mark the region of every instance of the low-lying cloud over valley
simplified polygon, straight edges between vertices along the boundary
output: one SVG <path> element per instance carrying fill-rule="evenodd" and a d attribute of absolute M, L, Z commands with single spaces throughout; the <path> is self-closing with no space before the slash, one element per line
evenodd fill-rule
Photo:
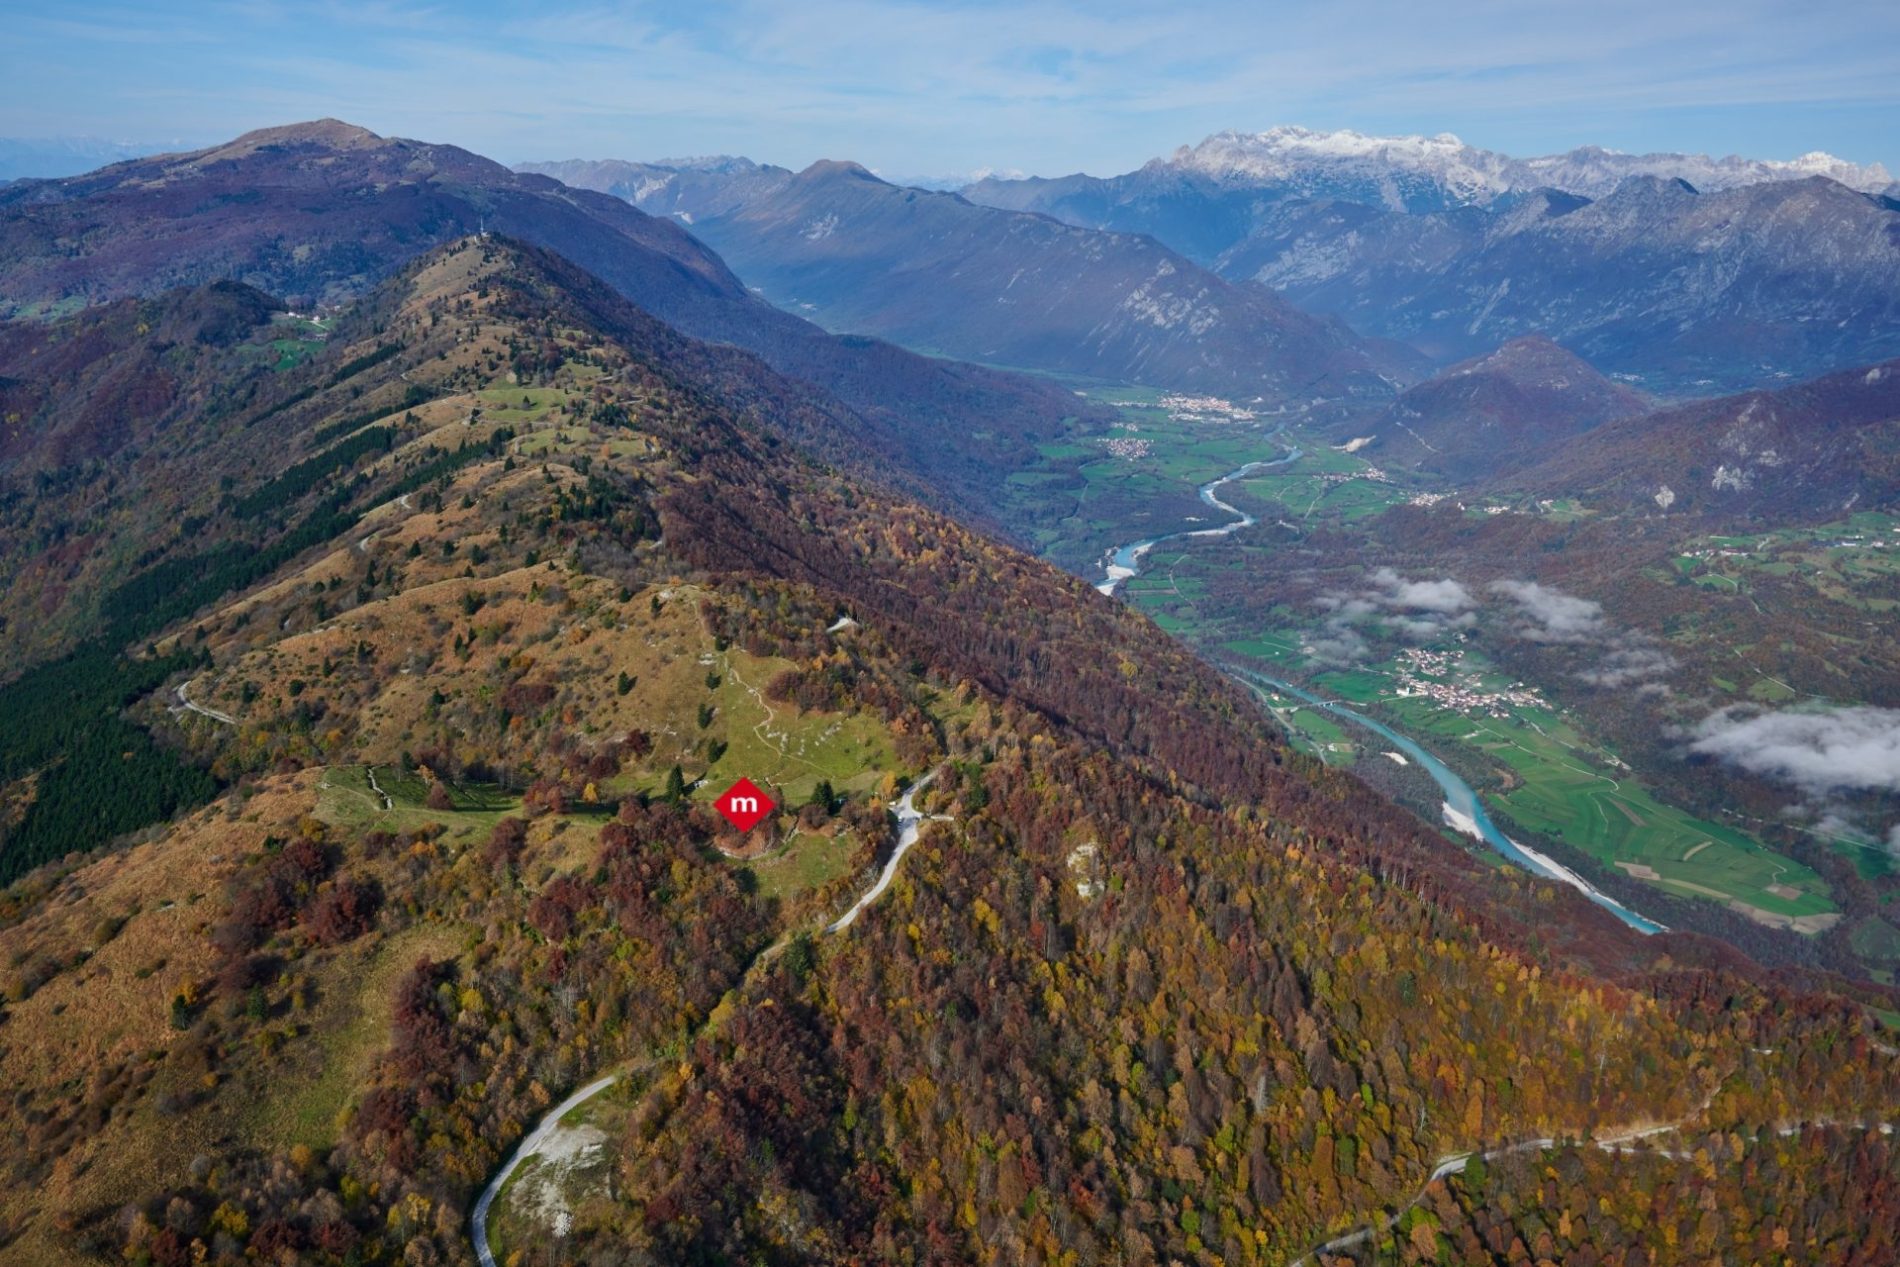
<path fill-rule="evenodd" d="M 1675 660 L 1645 633 L 1619 629 L 1604 616 L 1601 604 L 1533 581 L 1508 579 L 1494 582 L 1488 588 L 1516 604 L 1521 618 L 1515 632 L 1530 640 L 1554 645 L 1595 646 L 1602 652 L 1594 666 L 1577 671 L 1574 676 L 1585 683 L 1603 687 L 1628 687 L 1664 676 L 1675 667 Z M 1651 683 L 1649 690 L 1661 690 L 1661 685 Z"/>
<path fill-rule="evenodd" d="M 1808 794 L 1819 796 L 1846 791 L 1900 792 L 1900 710 L 1861 706 L 1821 711 L 1757 712 L 1737 707 L 1722 709 L 1695 726 L 1690 746 L 1692 752 L 1714 756 L 1750 772 L 1792 784 Z"/>
<path fill-rule="evenodd" d="M 1386 566 L 1369 573 L 1367 587 L 1357 593 L 1330 593 L 1315 600 L 1318 606 L 1331 612 L 1321 633 L 1310 640 L 1305 650 L 1326 664 L 1350 664 L 1365 659 L 1370 647 L 1354 625 L 1377 615 L 1413 642 L 1430 642 L 1453 630 L 1474 626 L 1477 600 L 1461 582 L 1449 577 L 1432 580 L 1410 580 Z"/>
<path fill-rule="evenodd" d="M 1322 628 L 1306 643 L 1305 651 L 1324 664 L 1347 665 L 1367 660 L 1372 651 L 1360 626 L 1375 618 L 1413 644 L 1422 645 L 1477 625 L 1481 598 L 1457 578 L 1411 579 L 1386 566 L 1368 573 L 1363 589 L 1328 593 L 1314 601 L 1329 614 Z M 1518 616 L 1510 628 L 1517 636 L 1543 644 L 1577 647 L 1586 656 L 1594 647 L 1597 657 L 1573 675 L 1579 680 L 1599 687 L 1634 687 L 1649 693 L 1667 690 L 1658 680 L 1675 667 L 1675 661 L 1651 636 L 1620 628 L 1605 617 L 1601 604 L 1534 581 L 1510 579 L 1492 582 L 1487 591 L 1508 601 Z"/>
<path fill-rule="evenodd" d="M 1489 589 L 1514 601 L 1525 618 L 1517 630 L 1521 635 L 1534 641 L 1558 643 L 1582 643 L 1600 638 L 1609 630 L 1600 604 L 1529 580 L 1502 580 L 1492 583 Z"/>

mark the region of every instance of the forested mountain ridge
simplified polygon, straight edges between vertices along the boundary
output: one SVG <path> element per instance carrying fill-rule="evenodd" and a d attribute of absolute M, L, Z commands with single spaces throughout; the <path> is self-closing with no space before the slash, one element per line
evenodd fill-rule
<path fill-rule="evenodd" d="M 1590 365 L 1541 335 L 1513 339 L 1491 353 L 1460 363 L 1402 393 L 1385 414 L 1367 426 L 1367 456 L 1384 465 L 1427 469 L 1463 482 L 1531 464 L 1569 438 L 1614 419 L 1645 411 L 1650 402 L 1642 395 L 1597 373 Z"/>
<path fill-rule="evenodd" d="M 149 694 L 131 707 L 232 783 L 212 804 L 99 859 L 50 867 L 5 890 L 0 941 L 11 966 L 0 1034 L 10 1166 L 0 1224 L 18 1261 L 468 1262 L 467 1204 L 510 1146 L 565 1092 L 605 1069 L 631 1070 L 608 1150 L 616 1180 L 571 1202 L 559 1236 L 514 1214 L 521 1261 L 986 1261 L 1000 1255 L 1281 1262 L 1412 1194 L 1444 1151 L 1676 1116 L 1726 1133 L 1698 1186 L 1760 1217 L 1707 1226 L 1717 1249 L 1838 1243 L 1829 1209 L 1761 1202 L 1779 1125 L 1890 1117 L 1900 1096 L 1893 1059 L 1862 1008 L 1762 978 L 1729 950 L 1690 936 L 1644 941 L 1568 890 L 1487 865 L 1347 779 L 1291 754 L 1247 698 L 1139 616 L 1046 566 L 799 452 L 799 429 L 833 425 L 756 362 L 688 341 L 545 251 L 479 238 L 429 254 L 339 321 L 312 381 L 363 386 L 287 405 L 282 439 L 232 467 L 228 517 L 264 521 L 254 554 L 330 507 L 338 526 L 259 575 L 154 607 L 131 659 L 189 656 L 161 681 L 212 713 L 166 717 Z M 844 934 L 820 934 L 889 841 L 882 802 L 929 769 L 931 825 L 889 891 Z M 721 828 L 704 802 L 730 777 L 772 766 L 764 781 L 788 809 L 747 840 Z M 1872 1252 L 1892 1242 L 1879 1135 L 1848 1179 L 1876 1211 L 1858 1230 Z M 1581 1261 L 1629 1233 L 1605 1214 L 1551 1222 L 1552 1245 Z M 1456 1188 L 1480 1246 L 1498 1219 L 1530 1220 L 1512 1189 Z M 304 464 L 371 435 L 347 462 Z M 1448 1206 L 1446 1243 L 1472 1255 Z"/>
<path fill-rule="evenodd" d="M 1544 460 L 1501 481 L 1511 487 L 1583 496 L 1606 508 L 1768 523 L 1820 522 L 1854 512 L 1892 507 L 1900 497 L 1900 465 L 1894 440 L 1900 435 L 1900 359 L 1828 374 L 1799 385 L 1692 402 L 1623 418 L 1578 436 L 1549 451 Z"/>
<path fill-rule="evenodd" d="M 56 322 L 0 323 L 0 403 L 6 423 L 0 434 L 0 556 L 11 582 L 0 596 L 0 648 L 10 671 L 73 645 L 112 583 L 123 578 L 137 554 L 161 552 L 172 538 L 194 536 L 202 526 L 192 519 L 216 497 L 217 471 L 233 475 L 262 456 L 243 454 L 263 434 L 274 443 L 292 439 L 282 420 L 261 417 L 272 395 L 300 376 L 315 383 L 322 371 L 294 369 L 326 340 L 319 324 L 288 319 L 280 302 L 239 283 L 215 283 L 143 299 L 116 300 Z"/>
<path fill-rule="evenodd" d="M 1018 375 L 916 355 L 872 338 L 839 339 L 751 294 L 718 258 L 673 222 L 645 214 L 619 199 L 516 172 L 457 147 L 382 136 L 334 119 L 256 131 L 207 150 L 135 160 L 64 180 L 23 182 L 0 193 L 0 315 L 39 318 L 69 313 L 82 305 L 236 278 L 305 309 L 355 298 L 434 246 L 486 228 L 558 251 L 655 316 L 694 338 L 746 348 L 788 377 L 810 383 L 860 415 L 889 441 L 883 450 L 966 515 L 981 516 L 994 497 L 982 480 L 997 464 L 976 457 L 1011 459 L 1023 446 L 1051 436 L 1084 406 L 1061 387 Z M 839 461 L 852 453 L 847 448 L 820 455 Z"/>

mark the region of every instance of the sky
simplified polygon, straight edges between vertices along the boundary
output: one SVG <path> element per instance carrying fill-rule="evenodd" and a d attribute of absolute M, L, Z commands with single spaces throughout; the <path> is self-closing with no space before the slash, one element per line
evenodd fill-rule
<path fill-rule="evenodd" d="M 93 137 L 147 144 L 209 144 L 252 128 L 332 115 L 383 133 L 461 145 L 501 160 L 739 154 L 796 167 L 820 158 L 852 158 L 896 178 L 950 176 L 982 171 L 1116 174 L 1222 129 L 1260 130 L 1280 123 L 1381 133 L 1455 133 L 1469 143 L 1526 157 L 1593 143 L 1630 151 L 1671 150 L 1785 159 L 1815 149 L 1900 172 L 1900 5 L 1890 0 L 1572 0 L 1568 3 L 1216 0 L 1134 5 L 1123 0 L 714 0 L 516 5 L 368 0 L 169 0 L 165 5 L 0 0 L 0 138 Z"/>

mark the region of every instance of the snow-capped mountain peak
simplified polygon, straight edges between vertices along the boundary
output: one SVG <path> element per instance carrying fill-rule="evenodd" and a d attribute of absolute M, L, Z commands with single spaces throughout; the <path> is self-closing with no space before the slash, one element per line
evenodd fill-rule
<path fill-rule="evenodd" d="M 1362 201 L 1376 200 L 1398 210 L 1446 202 L 1486 204 L 1512 188 L 1506 172 L 1509 159 L 1468 146 L 1450 132 L 1427 136 L 1376 136 L 1349 130 L 1319 131 L 1294 126 L 1281 126 L 1255 133 L 1227 131 L 1212 135 L 1197 145 L 1180 147 L 1171 158 L 1150 165 L 1225 183 L 1290 185 L 1302 192 L 1320 196 L 1343 196 Z"/>
<path fill-rule="evenodd" d="M 1671 153 L 1629 154 L 1597 146 L 1584 146 L 1562 154 L 1522 159 L 1468 145 L 1454 134 L 1381 136 L 1349 130 L 1322 131 L 1281 125 L 1261 132 L 1223 131 L 1147 165 L 1149 171 L 1193 176 L 1228 185 L 1273 185 L 1308 194 L 1382 203 L 1395 209 L 1421 210 L 1434 205 L 1487 205 L 1502 196 L 1548 187 L 1592 198 L 1602 197 L 1631 176 L 1648 176 L 1685 181 L 1699 190 L 1712 191 L 1766 182 L 1822 176 L 1862 192 L 1878 193 L 1892 185 L 1893 177 L 1879 164 L 1860 165 L 1817 150 L 1786 161 Z"/>

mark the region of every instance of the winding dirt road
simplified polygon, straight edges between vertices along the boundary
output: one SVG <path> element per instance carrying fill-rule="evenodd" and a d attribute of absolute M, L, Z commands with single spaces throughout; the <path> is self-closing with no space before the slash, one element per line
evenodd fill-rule
<path fill-rule="evenodd" d="M 226 725 L 237 725 L 236 719 L 229 714 L 197 704 L 189 699 L 188 692 L 189 681 L 180 683 L 176 690 L 176 694 L 180 707 Z"/>
<path fill-rule="evenodd" d="M 470 1234 L 480 1267 L 499 1267 L 488 1240 L 488 1220 L 493 1204 L 510 1178 L 521 1165 L 538 1155 L 568 1113 L 620 1081 L 625 1071 L 608 1074 L 583 1087 L 552 1108 L 510 1154 L 506 1162 L 483 1188 L 470 1214 Z M 875 882 L 846 913 L 826 927 L 825 932 L 836 934 L 846 929 L 890 884 L 905 853 L 915 844 L 926 821 L 947 821 L 946 816 L 926 816 L 915 808 L 914 797 L 937 777 L 935 770 L 910 785 L 890 807 L 898 818 L 898 832 L 892 854 Z M 753 966 L 769 961 L 789 939 L 790 933 L 759 954 Z M 386 796 L 375 784 L 372 773 L 369 781 L 379 794 Z"/>
<path fill-rule="evenodd" d="M 1407 1202 L 1392 1212 L 1349 1233 L 1320 1244 L 1292 1262 L 1291 1267 L 1301 1267 L 1323 1255 L 1347 1251 L 1391 1230 L 1408 1210 L 1422 1202 L 1431 1186 L 1450 1175 L 1463 1172 L 1474 1155 L 1487 1161 L 1526 1151 L 1554 1148 L 1561 1141 L 1547 1137 L 1522 1141 L 1482 1152 L 1467 1152 L 1449 1155 L 1437 1161 L 1427 1180 Z M 1633 1145 L 1644 1139 L 1684 1129 L 1702 1118 L 1713 1098 L 1712 1092 L 1696 1110 L 1672 1121 L 1627 1128 L 1617 1133 L 1588 1140 L 1598 1149 L 1612 1153 L 1635 1153 Z M 1784 1137 L 1811 1126 L 1840 1126 L 1892 1135 L 1894 1128 L 1891 1124 L 1822 1119 L 1779 1127 L 1775 1133 Z M 1691 1154 L 1668 1150 L 1654 1150 L 1664 1156 L 1686 1160 Z"/>
<path fill-rule="evenodd" d="M 471 1214 L 471 1233 L 480 1267 L 498 1267 L 487 1237 L 487 1221 L 492 1204 L 502 1188 L 518 1167 L 540 1151 L 567 1113 L 616 1083 L 622 1075 L 615 1073 L 603 1077 L 577 1091 L 551 1109 L 521 1142 L 482 1192 Z"/>
<path fill-rule="evenodd" d="M 858 898 L 851 908 L 826 928 L 826 932 L 836 934 L 848 928 L 863 910 L 878 898 L 891 883 L 904 856 L 920 837 L 922 824 L 926 821 L 942 821 L 942 815 L 930 820 L 914 807 L 914 796 L 934 780 L 937 772 L 933 771 L 910 786 L 891 807 L 898 819 L 898 835 L 891 855 L 873 886 Z"/>

